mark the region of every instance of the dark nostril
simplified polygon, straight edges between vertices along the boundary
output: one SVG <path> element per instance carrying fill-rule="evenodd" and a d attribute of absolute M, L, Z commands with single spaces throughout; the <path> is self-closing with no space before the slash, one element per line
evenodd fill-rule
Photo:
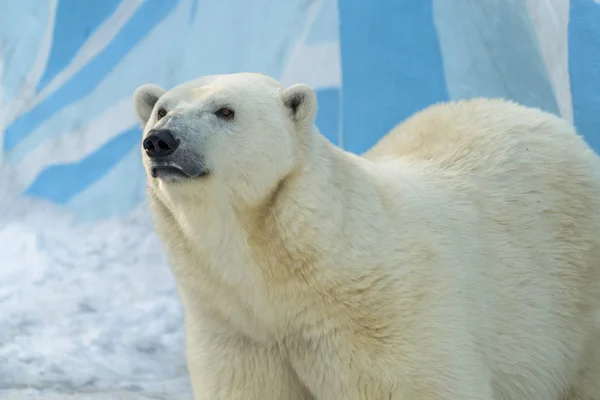
<path fill-rule="evenodd" d="M 172 148 L 169 145 L 169 144 L 162 140 L 158 140 L 158 147 L 162 150 L 168 150 Z"/>
<path fill-rule="evenodd" d="M 146 138 L 143 142 L 143 148 L 146 150 L 154 150 L 155 148 L 154 144 L 150 138 Z"/>
<path fill-rule="evenodd" d="M 148 133 L 150 133 L 143 142 L 143 148 L 150 157 L 163 157 L 169 155 L 178 147 L 179 141 L 172 135 L 171 131 L 165 129 L 160 130 L 153 130 Z"/>

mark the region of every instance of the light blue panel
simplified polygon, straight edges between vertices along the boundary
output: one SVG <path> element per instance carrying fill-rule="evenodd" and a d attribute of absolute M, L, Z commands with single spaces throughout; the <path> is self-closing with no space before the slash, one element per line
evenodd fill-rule
<path fill-rule="evenodd" d="M 106 175 L 109 170 L 116 164 L 135 146 L 140 142 L 142 134 L 140 128 L 136 127 L 126 131 L 109 141 L 94 153 L 79 162 L 71 164 L 54 165 L 43 170 L 25 192 L 29 195 L 48 199 L 60 204 L 66 204 L 76 195 L 95 181 Z"/>
<path fill-rule="evenodd" d="M 4 76 L 0 76 L 3 86 L 3 97 L 5 101 L 10 101 L 24 83 L 25 78 L 31 69 L 39 51 L 41 43 L 46 33 L 49 16 L 55 10 L 49 10 L 49 1 L 31 0 L 3 0 L 0 4 L 0 57 L 4 63 Z"/>
<path fill-rule="evenodd" d="M 458 99 L 477 97 L 499 97 L 513 100 L 525 105 L 538 107 L 550 112 L 558 114 L 559 110 L 524 0 L 452 0 L 433 0 L 435 22 L 441 43 L 447 85 L 451 98 Z"/>
<path fill-rule="evenodd" d="M 145 190 L 146 186 L 145 173 L 142 165 L 140 147 L 134 146 L 125 157 L 117 164 L 102 178 L 78 194 L 68 202 L 68 207 L 81 217 L 81 220 L 91 220 L 108 218 L 118 215 L 125 215 L 141 203 L 145 198 L 146 194 Z"/>
<path fill-rule="evenodd" d="M 180 81 L 192 79 L 200 75 L 250 71 L 261 72 L 276 78 L 280 77 L 290 53 L 297 41 L 307 19 L 308 11 L 306 0 L 289 0 L 283 1 L 261 0 L 248 1 L 242 0 L 228 0 L 217 2 L 210 0 L 199 0 L 198 11 L 194 28 L 193 39 L 187 43 L 196 51 L 187 51 L 181 55 L 187 64 L 195 67 L 185 69 L 180 77 Z"/>
<path fill-rule="evenodd" d="M 342 87 L 343 137 L 343 147 L 352 152 L 361 153 L 365 151 L 399 122 L 422 108 L 448 98 L 438 41 L 432 19 L 431 0 L 379 0 L 377 4 L 367 1 L 340 1 L 339 6 L 343 83 Z"/>
<path fill-rule="evenodd" d="M 79 49 L 104 20 L 114 12 L 121 0 L 59 0 L 56 12 L 52 45 L 52 49 L 43 75 L 38 83 L 37 90 L 39 91 L 45 87 L 59 72 L 69 64 Z"/>
<path fill-rule="evenodd" d="M 44 139 L 84 126 L 121 98 L 131 96 L 136 87 L 144 83 L 153 82 L 167 88 L 205 74 L 245 71 L 259 71 L 275 77 L 280 77 L 291 51 L 297 40 L 307 17 L 307 11 L 303 0 L 291 0 L 283 2 L 273 2 L 269 0 L 256 0 L 250 3 L 243 0 L 213 1 L 200 1 L 194 22 L 190 24 L 189 19 L 193 5 L 191 1 L 181 0 L 178 6 L 159 23 L 140 41 L 121 58 L 109 75 L 105 75 L 100 82 L 84 82 L 81 89 L 70 87 L 81 92 L 95 88 L 92 96 L 88 95 L 62 109 L 53 104 L 47 102 L 40 108 L 22 117 L 9 128 L 9 137 L 4 147 L 12 149 L 5 156 L 10 163 L 18 163 L 33 149 L 43 143 Z M 147 11 L 153 15 L 147 22 L 159 16 L 159 6 Z M 51 116 L 50 120 L 32 134 L 32 129 Z M 93 74 L 86 74 L 90 79 L 94 79 Z M 61 89 L 64 97 L 69 92 Z"/>
<path fill-rule="evenodd" d="M 569 68 L 572 97 L 574 124 L 594 149 L 600 153 L 600 5 L 592 0 L 571 0 L 570 11 L 570 21 L 568 34 L 569 54 Z"/>
<path fill-rule="evenodd" d="M 339 39 L 339 28 L 338 24 L 333 22 L 338 20 L 338 15 L 337 0 L 322 0 L 322 5 L 318 15 L 310 29 L 307 39 L 307 44 L 312 45 L 324 42 L 337 42 Z"/>
<path fill-rule="evenodd" d="M 9 151 L 32 132 L 36 128 L 54 114 L 73 102 L 81 99 L 91 91 L 115 66 L 121 59 L 152 27 L 169 13 L 179 0 L 145 0 L 133 16 L 108 46 L 75 75 L 64 85 L 28 112 L 20 116 L 5 129 L 4 150 Z"/>
<path fill-rule="evenodd" d="M 316 90 L 317 99 L 318 103 L 318 107 L 315 124 L 320 131 L 328 140 L 337 145 L 339 145 L 338 140 L 339 122 L 340 90 L 336 88 L 328 88 L 326 89 Z"/>

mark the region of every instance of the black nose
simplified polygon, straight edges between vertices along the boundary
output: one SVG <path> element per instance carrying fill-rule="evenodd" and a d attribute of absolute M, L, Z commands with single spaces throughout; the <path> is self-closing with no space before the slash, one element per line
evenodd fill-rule
<path fill-rule="evenodd" d="M 170 130 L 164 129 L 159 130 L 151 130 L 143 142 L 143 147 L 149 157 L 154 158 L 164 157 L 174 152 L 179 144 L 179 140 L 175 139 Z"/>

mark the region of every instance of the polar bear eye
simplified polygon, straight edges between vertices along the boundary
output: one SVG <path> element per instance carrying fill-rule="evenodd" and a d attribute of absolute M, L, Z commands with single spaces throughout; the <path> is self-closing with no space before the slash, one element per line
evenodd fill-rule
<path fill-rule="evenodd" d="M 161 108 L 157 111 L 157 115 L 158 119 L 159 120 L 164 117 L 167 113 L 165 109 Z"/>
<path fill-rule="evenodd" d="M 232 119 L 234 115 L 234 111 L 228 108 L 224 107 L 217 110 L 215 114 L 219 117 L 225 119 L 230 120 Z"/>

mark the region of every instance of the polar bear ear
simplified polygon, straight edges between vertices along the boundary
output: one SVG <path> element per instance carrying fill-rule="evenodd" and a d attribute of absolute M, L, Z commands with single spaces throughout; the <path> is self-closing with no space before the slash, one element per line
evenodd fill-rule
<path fill-rule="evenodd" d="M 289 111 L 292 118 L 297 124 L 310 124 L 314 123 L 317 107 L 316 95 L 314 91 L 311 87 L 304 84 L 295 84 L 284 90 L 281 95 L 285 106 Z"/>
<path fill-rule="evenodd" d="M 144 127 L 149 119 L 156 103 L 158 99 L 167 91 L 156 85 L 152 84 L 146 84 L 137 88 L 134 94 L 134 108 L 138 118 Z"/>

